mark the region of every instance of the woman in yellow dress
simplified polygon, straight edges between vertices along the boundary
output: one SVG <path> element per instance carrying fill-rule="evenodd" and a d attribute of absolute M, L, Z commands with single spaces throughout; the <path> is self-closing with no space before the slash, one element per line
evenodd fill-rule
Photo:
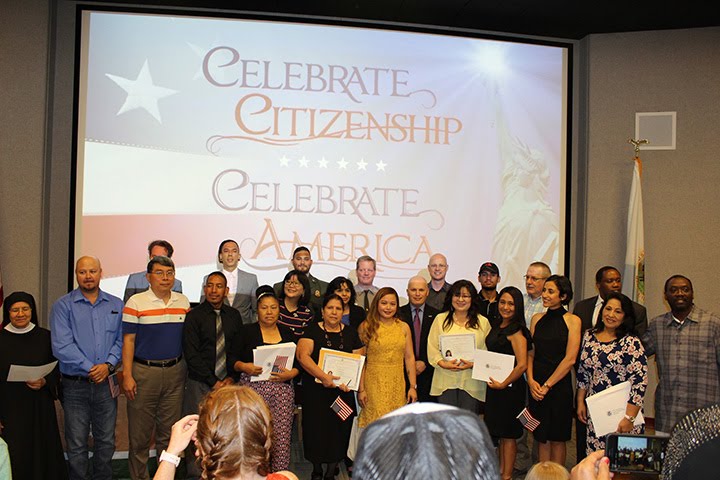
<path fill-rule="evenodd" d="M 358 425 L 362 428 L 388 413 L 408 403 L 417 401 L 415 361 L 410 327 L 397 317 L 399 299 L 396 291 L 388 287 L 380 289 L 374 297 L 366 319 L 359 327 L 360 337 L 367 349 L 365 368 L 361 378 L 358 399 L 363 408 L 358 419 Z M 411 385 L 406 394 L 403 366 Z"/>

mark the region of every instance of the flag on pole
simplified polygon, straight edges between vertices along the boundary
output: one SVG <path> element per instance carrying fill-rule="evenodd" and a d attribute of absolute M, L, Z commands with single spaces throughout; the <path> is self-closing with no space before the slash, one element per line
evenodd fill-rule
<path fill-rule="evenodd" d="M 634 159 L 634 168 L 629 203 L 627 229 L 626 254 L 623 281 L 623 293 L 637 303 L 644 304 L 645 296 L 645 285 L 644 281 L 645 271 L 644 234 L 641 182 L 642 172 L 642 163 L 637 154 Z"/>

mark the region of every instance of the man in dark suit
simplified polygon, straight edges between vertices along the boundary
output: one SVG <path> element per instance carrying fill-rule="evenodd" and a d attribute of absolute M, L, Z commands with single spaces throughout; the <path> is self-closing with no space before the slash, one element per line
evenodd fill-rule
<path fill-rule="evenodd" d="M 600 311 L 605 298 L 610 292 L 622 292 L 622 280 L 620 272 L 615 267 L 609 266 L 604 266 L 597 271 L 595 276 L 598 295 L 579 301 L 574 308 L 573 313 L 581 318 L 582 324 L 582 332 L 595 326 L 600 317 Z M 633 306 L 635 317 L 635 327 L 636 333 L 639 337 L 647 330 L 647 313 L 645 307 L 633 301 Z"/>
<path fill-rule="evenodd" d="M 416 276 L 409 279 L 407 290 L 409 303 L 401 307 L 398 313 L 399 317 L 409 325 L 412 335 L 416 364 L 418 401 L 425 402 L 437 401 L 429 395 L 434 369 L 428 362 L 427 351 L 428 335 L 434 318 L 438 311 L 426 303 L 429 292 L 428 284 L 422 276 Z"/>
<path fill-rule="evenodd" d="M 622 291 L 622 278 L 618 269 L 611 266 L 604 266 L 597 271 L 595 276 L 598 295 L 580 301 L 575 305 L 573 313 L 581 319 L 582 332 L 594 327 L 600 321 L 602 304 L 609 293 Z M 586 457 L 586 425 L 576 418 L 576 438 L 577 458 L 578 462 Z M 641 336 L 647 329 L 647 313 L 645 307 L 632 301 L 635 318 L 635 325 L 636 335 Z"/>

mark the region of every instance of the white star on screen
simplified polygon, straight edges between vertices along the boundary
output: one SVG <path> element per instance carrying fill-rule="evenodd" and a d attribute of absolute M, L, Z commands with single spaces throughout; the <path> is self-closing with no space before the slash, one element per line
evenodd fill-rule
<path fill-rule="evenodd" d="M 287 167 L 289 163 L 289 161 L 291 160 L 284 155 L 283 156 L 280 160 L 281 165 Z"/>
<path fill-rule="evenodd" d="M 116 115 L 117 115 L 140 108 L 144 109 L 160 123 L 162 122 L 158 106 L 158 100 L 169 96 L 179 92 L 178 91 L 154 85 L 149 69 L 148 62 L 146 59 L 143 66 L 138 74 L 137 79 L 133 80 L 109 74 L 105 74 L 109 78 L 126 92 L 127 96 L 124 103 Z"/>
<path fill-rule="evenodd" d="M 337 162 L 340 169 L 346 169 L 348 162 L 343 158 L 339 161 Z"/>
<path fill-rule="evenodd" d="M 326 157 L 322 157 L 321 160 L 318 161 L 318 166 L 321 168 L 327 168 L 328 161 L 324 158 Z"/>
<path fill-rule="evenodd" d="M 385 167 L 387 166 L 386 162 L 385 164 L 382 160 L 376 163 L 377 171 L 385 171 Z"/>
<path fill-rule="evenodd" d="M 302 156 L 298 161 L 299 163 L 302 167 L 307 168 L 308 166 L 308 161 L 305 156 Z"/>
<path fill-rule="evenodd" d="M 364 159 L 361 159 L 358 163 L 357 161 L 358 170 L 366 170 L 367 162 L 366 163 Z"/>

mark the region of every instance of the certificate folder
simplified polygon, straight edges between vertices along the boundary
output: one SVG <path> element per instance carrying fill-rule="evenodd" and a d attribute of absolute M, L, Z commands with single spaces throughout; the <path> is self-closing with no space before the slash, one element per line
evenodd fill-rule
<path fill-rule="evenodd" d="M 324 372 L 341 378 L 333 380 L 336 385 L 344 384 L 352 390 L 358 391 L 360 379 L 365 360 L 365 356 L 326 348 L 321 348 L 318 361 L 318 365 Z M 315 379 L 315 383 L 321 383 L 319 379 Z"/>
<path fill-rule="evenodd" d="M 631 384 L 626 381 L 608 388 L 603 391 L 586 398 L 586 402 L 589 416 L 592 420 L 595 431 L 598 438 L 616 431 L 619 423 L 625 415 L 626 409 L 630 395 L 631 388 Z M 642 413 L 640 411 L 635 420 L 634 425 L 639 425 L 645 423 Z"/>
<path fill-rule="evenodd" d="M 254 365 L 264 368 L 262 372 L 259 376 L 251 376 L 251 382 L 269 380 L 272 372 L 276 372 L 280 371 L 278 367 L 282 367 L 288 370 L 293 369 L 296 345 L 291 342 L 270 345 L 266 345 L 258 347 L 253 350 L 253 361 Z"/>

